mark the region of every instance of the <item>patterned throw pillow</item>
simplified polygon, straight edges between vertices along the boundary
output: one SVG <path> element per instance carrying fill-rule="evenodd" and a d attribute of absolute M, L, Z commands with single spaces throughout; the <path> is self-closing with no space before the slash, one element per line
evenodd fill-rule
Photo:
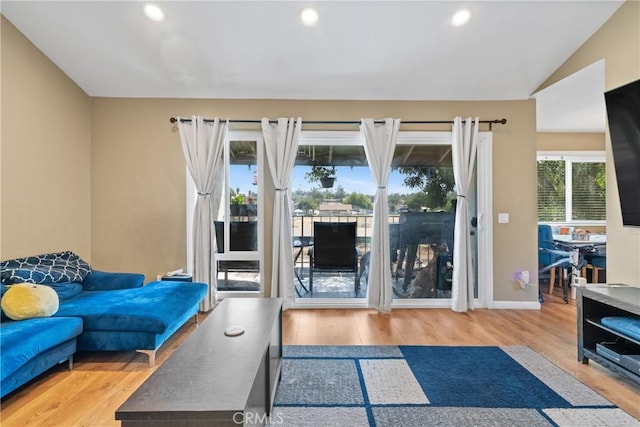
<path fill-rule="evenodd" d="M 82 282 L 86 276 L 91 273 L 91 266 L 77 255 L 70 251 L 52 253 L 4 261 L 0 262 L 1 279 L 2 283 L 7 284 L 25 282 L 39 284 L 46 284 L 62 282 Z"/>

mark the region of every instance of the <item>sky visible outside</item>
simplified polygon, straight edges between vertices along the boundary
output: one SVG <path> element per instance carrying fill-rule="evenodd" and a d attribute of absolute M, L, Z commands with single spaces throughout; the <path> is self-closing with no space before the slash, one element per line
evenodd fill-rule
<path fill-rule="evenodd" d="M 376 187 L 372 178 L 368 167 L 352 167 L 345 166 L 341 167 L 336 167 L 336 174 L 337 178 L 334 187 L 342 186 L 347 194 L 357 192 L 372 196 L 375 194 Z M 239 188 L 241 193 L 246 195 L 250 191 L 254 192 L 258 190 L 254 184 L 255 166 L 249 167 L 245 165 L 231 165 L 230 185 L 234 190 Z M 304 176 L 310 170 L 310 166 L 300 166 L 294 168 L 291 184 L 292 191 L 310 191 L 311 189 L 320 187 L 319 183 L 309 183 Z M 399 193 L 412 193 L 416 191 L 403 186 L 403 182 L 404 176 L 396 171 L 392 171 L 389 179 L 388 194 Z M 268 176 L 264 179 L 271 179 Z"/>

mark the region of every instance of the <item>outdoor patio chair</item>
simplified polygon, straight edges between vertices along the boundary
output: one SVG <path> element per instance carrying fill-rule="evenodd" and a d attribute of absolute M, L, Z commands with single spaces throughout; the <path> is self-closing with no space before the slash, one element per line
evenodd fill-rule
<path fill-rule="evenodd" d="M 356 297 L 359 291 L 358 270 L 358 259 L 356 245 L 356 236 L 357 222 L 314 222 L 314 234 L 312 251 L 310 251 L 310 271 L 309 290 L 312 295 L 313 289 L 314 272 L 349 272 L 354 274 L 354 289 Z"/>
<path fill-rule="evenodd" d="M 230 235 L 230 251 L 257 251 L 257 221 L 231 221 L 229 225 Z M 242 261 L 218 261 L 218 271 L 224 272 L 225 279 L 225 283 L 228 283 L 228 276 L 229 272 L 254 272 L 259 271 L 259 261 Z M 220 221 L 214 221 L 216 235 L 217 253 L 224 253 L 224 222 Z"/>

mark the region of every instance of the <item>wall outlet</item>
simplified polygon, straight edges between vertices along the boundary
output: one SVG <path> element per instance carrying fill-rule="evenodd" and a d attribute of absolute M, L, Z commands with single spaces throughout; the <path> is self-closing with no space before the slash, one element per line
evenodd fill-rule
<path fill-rule="evenodd" d="M 514 275 L 515 280 L 516 280 L 522 289 L 526 289 L 527 286 L 530 285 L 530 274 L 528 270 L 524 270 L 522 271 L 516 272 Z"/>

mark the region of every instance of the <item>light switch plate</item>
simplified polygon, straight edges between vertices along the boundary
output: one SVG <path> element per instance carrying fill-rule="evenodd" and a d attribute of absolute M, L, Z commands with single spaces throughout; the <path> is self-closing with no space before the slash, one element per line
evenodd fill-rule
<path fill-rule="evenodd" d="M 498 223 L 502 224 L 506 224 L 509 223 L 509 214 L 507 213 L 499 213 L 498 216 Z"/>

